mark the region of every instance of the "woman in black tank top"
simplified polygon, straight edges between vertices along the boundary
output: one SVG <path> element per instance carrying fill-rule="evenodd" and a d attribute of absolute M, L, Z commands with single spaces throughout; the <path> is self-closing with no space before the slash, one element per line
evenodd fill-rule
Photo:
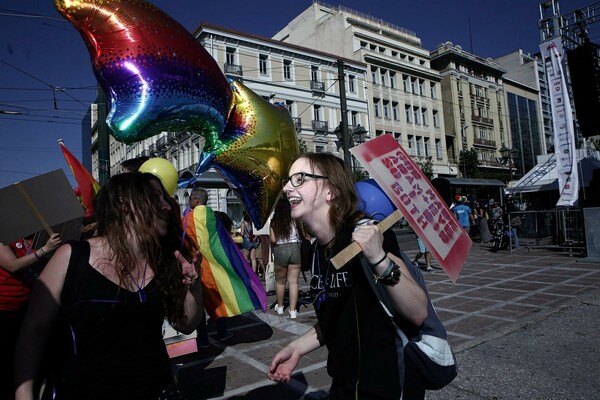
<path fill-rule="evenodd" d="M 182 231 L 178 213 L 173 212 L 167 195 L 159 179 L 151 174 L 127 173 L 113 176 L 100 193 L 97 204 L 98 236 L 85 241 L 69 243 L 59 248 L 40 277 L 38 287 L 34 290 L 17 347 L 16 381 L 16 398 L 35 398 L 36 384 L 40 376 L 40 365 L 44 352 L 50 352 L 51 373 L 46 385 L 54 391 L 55 399 L 157 399 L 171 384 L 169 360 L 162 337 L 162 324 L 165 316 L 178 331 L 189 334 L 195 329 L 203 312 L 202 295 L 195 249 L 191 242 L 181 243 Z"/>

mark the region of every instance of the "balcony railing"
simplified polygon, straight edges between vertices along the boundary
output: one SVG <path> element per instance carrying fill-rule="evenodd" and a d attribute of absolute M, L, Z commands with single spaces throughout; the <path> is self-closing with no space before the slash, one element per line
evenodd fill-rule
<path fill-rule="evenodd" d="M 496 147 L 496 143 L 494 140 L 490 140 L 478 138 L 474 138 L 474 144 L 481 145 L 494 148 Z"/>
<path fill-rule="evenodd" d="M 471 119 L 473 122 L 477 122 L 489 125 L 493 125 L 493 119 L 473 115 L 472 114 Z"/>
<path fill-rule="evenodd" d="M 317 132 L 328 132 L 328 121 L 312 120 L 312 126 L 314 131 Z"/>
<path fill-rule="evenodd" d="M 224 66 L 224 70 L 225 74 L 230 74 L 234 75 L 243 76 L 243 73 L 242 66 L 240 65 L 225 63 Z"/>
<path fill-rule="evenodd" d="M 325 92 L 325 84 L 324 82 L 316 81 L 312 80 L 310 83 L 311 90 L 315 92 Z"/>

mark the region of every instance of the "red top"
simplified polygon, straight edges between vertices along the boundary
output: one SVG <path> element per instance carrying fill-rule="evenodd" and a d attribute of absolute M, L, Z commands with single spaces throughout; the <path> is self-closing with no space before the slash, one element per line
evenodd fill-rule
<path fill-rule="evenodd" d="M 32 285 L 37 276 L 34 272 L 34 268 L 30 267 L 16 273 L 12 273 L 0 267 L 0 310 L 17 311 L 25 301 L 29 298 Z M 30 240 L 21 239 L 8 244 L 18 259 L 33 251 Z"/>

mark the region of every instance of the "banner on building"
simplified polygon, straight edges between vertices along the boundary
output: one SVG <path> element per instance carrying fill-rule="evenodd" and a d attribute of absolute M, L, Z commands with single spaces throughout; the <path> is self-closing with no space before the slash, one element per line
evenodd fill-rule
<path fill-rule="evenodd" d="M 572 109 L 567 89 L 564 65 L 564 54 L 560 36 L 540 45 L 548 78 L 553 120 L 554 141 L 560 198 L 555 206 L 574 206 L 578 201 L 579 181 L 577 167 L 576 151 Z"/>
<path fill-rule="evenodd" d="M 391 135 L 383 135 L 351 149 L 352 154 L 357 158 L 389 198 L 402 213 L 408 223 L 425 244 L 452 281 L 455 282 L 472 246 L 472 242 L 465 230 L 461 227 L 452 212 L 413 160 Z"/>

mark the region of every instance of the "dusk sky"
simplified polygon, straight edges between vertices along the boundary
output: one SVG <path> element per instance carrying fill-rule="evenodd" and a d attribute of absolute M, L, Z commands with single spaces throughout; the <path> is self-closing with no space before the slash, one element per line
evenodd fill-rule
<path fill-rule="evenodd" d="M 81 121 L 95 95 L 96 80 L 92 72 L 89 55 L 82 39 L 73 27 L 57 13 L 51 0 L 0 0 L 0 111 L 18 112 L 22 115 L 0 114 L 0 188 L 62 167 L 74 186 L 75 182 L 57 143 L 58 138 L 63 138 L 66 146 L 77 158 L 81 159 Z M 326 2 L 332 5 L 340 4 L 415 32 L 427 50 L 434 50 L 438 44 L 450 41 L 481 57 L 498 57 L 520 48 L 529 53 L 539 52 L 538 0 L 506 0 L 501 2 L 488 0 L 429 1 L 343 0 L 339 2 Z M 262 0 L 256 1 L 238 0 L 206 2 L 189 0 L 158 0 L 152 2 L 191 31 L 204 21 L 245 32 L 270 37 L 311 4 L 312 0 Z M 591 0 L 565 0 L 560 3 L 562 14 L 592 4 Z M 599 43 L 598 28 L 594 26 L 590 33 L 592 41 Z"/>

